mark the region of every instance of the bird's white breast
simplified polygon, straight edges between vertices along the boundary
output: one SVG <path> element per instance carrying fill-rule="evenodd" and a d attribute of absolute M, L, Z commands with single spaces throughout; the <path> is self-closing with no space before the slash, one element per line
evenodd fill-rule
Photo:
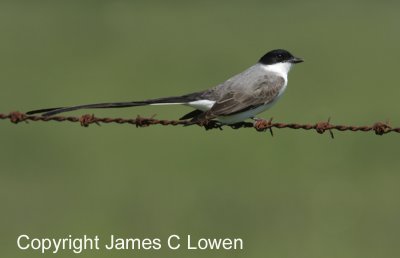
<path fill-rule="evenodd" d="M 287 82 L 287 77 L 290 70 L 292 66 L 292 63 L 286 62 L 282 62 L 284 63 L 278 63 L 270 65 L 262 65 L 262 68 L 267 72 L 271 73 L 275 73 L 281 76 L 285 79 L 285 85 Z"/>

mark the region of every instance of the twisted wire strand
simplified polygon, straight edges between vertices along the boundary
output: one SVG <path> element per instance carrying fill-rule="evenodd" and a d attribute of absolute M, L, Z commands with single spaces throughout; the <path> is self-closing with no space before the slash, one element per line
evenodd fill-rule
<path fill-rule="evenodd" d="M 300 130 L 315 130 L 317 133 L 322 134 L 327 131 L 328 131 L 333 139 L 333 130 L 341 131 L 362 132 L 367 132 L 374 131 L 376 135 L 382 135 L 390 133 L 400 133 L 400 127 L 392 127 L 386 122 L 378 122 L 374 123 L 370 126 L 336 125 L 331 124 L 329 118 L 327 121 L 319 122 L 313 124 L 283 123 L 273 122 L 272 119 L 266 120 L 258 120 L 253 123 L 249 122 L 243 122 L 232 125 L 224 125 L 212 120 L 195 122 L 187 120 L 160 120 L 153 117 L 147 118 L 139 116 L 135 118 L 101 118 L 97 117 L 92 114 L 86 114 L 79 117 L 71 116 L 48 116 L 50 117 L 31 115 L 27 115 L 21 112 L 16 111 L 5 114 L 0 113 L 0 120 L 8 120 L 15 124 L 22 122 L 36 121 L 48 122 L 50 121 L 80 123 L 80 126 L 87 127 L 91 124 L 98 124 L 96 125 L 113 123 L 118 124 L 129 124 L 134 125 L 137 127 L 146 127 L 154 125 L 171 126 L 183 126 L 196 125 L 204 127 L 206 130 L 213 129 L 222 129 L 223 126 L 228 126 L 234 129 L 245 128 L 253 128 L 260 132 L 269 131 L 273 135 L 272 128 L 280 129 L 287 128 Z"/>

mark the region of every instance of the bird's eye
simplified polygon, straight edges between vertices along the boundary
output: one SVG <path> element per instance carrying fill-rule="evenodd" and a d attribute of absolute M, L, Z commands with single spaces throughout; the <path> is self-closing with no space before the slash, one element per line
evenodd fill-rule
<path fill-rule="evenodd" d="M 283 58 L 283 55 L 282 54 L 278 54 L 278 58 Z"/>

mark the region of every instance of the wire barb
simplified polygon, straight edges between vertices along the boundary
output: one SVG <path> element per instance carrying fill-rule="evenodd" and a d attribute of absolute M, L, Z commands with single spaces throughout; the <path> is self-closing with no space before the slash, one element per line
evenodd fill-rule
<path fill-rule="evenodd" d="M 326 122 L 319 122 L 315 124 L 315 131 L 316 129 L 317 133 L 322 134 L 326 131 L 328 130 L 332 139 L 334 139 L 334 135 L 331 129 L 332 129 L 332 127 L 330 123 L 330 118 L 331 120 L 330 116 Z"/>
<path fill-rule="evenodd" d="M 262 132 L 269 130 L 269 131 L 272 137 L 273 136 L 273 132 L 272 128 L 273 126 L 272 122 L 273 118 L 268 119 L 270 120 L 259 119 L 258 118 L 254 124 L 254 127 L 257 131 Z"/>
<path fill-rule="evenodd" d="M 21 122 L 36 121 L 48 122 L 51 121 L 80 123 L 80 126 L 87 127 L 91 124 L 97 124 L 97 125 L 113 123 L 120 124 L 129 124 L 134 125 L 137 127 L 147 127 L 152 125 L 175 126 L 184 126 L 197 125 L 203 127 L 207 130 L 214 129 L 218 129 L 222 130 L 224 126 L 228 126 L 234 129 L 245 128 L 253 128 L 259 132 L 264 132 L 268 130 L 273 137 L 273 128 L 281 129 L 286 128 L 292 129 L 313 130 L 320 134 L 322 134 L 329 130 L 331 138 L 334 138 L 333 130 L 341 131 L 364 132 L 374 131 L 376 135 L 382 135 L 390 133 L 400 133 L 400 127 L 395 128 L 390 126 L 388 122 L 377 122 L 370 126 L 336 125 L 330 123 L 330 118 L 326 121 L 320 122 L 313 124 L 283 123 L 278 123 L 272 122 L 272 118 L 268 120 L 258 119 L 253 123 L 247 122 L 242 122 L 231 125 L 225 125 L 213 120 L 195 122 L 188 120 L 161 120 L 155 119 L 155 115 L 149 118 L 142 117 L 138 115 L 135 119 L 113 118 L 101 118 L 97 117 L 93 114 L 86 114 L 79 117 L 63 116 L 51 116 L 47 117 L 43 116 L 28 115 L 17 111 L 16 111 L 5 114 L 0 113 L 0 120 L 8 120 L 16 125 Z"/>
<path fill-rule="evenodd" d="M 87 114 L 85 115 L 84 115 L 79 118 L 79 123 L 80 121 L 81 126 L 86 127 L 87 127 L 92 123 L 97 123 L 95 124 L 100 125 L 96 120 L 96 118 L 93 113 L 92 115 Z"/>
<path fill-rule="evenodd" d="M 22 121 L 26 121 L 26 115 L 22 113 L 15 111 L 14 112 L 10 112 L 9 117 L 10 121 L 15 124 L 16 124 Z"/>
<path fill-rule="evenodd" d="M 376 135 L 382 135 L 387 133 L 391 131 L 393 129 L 387 124 L 389 123 L 376 122 L 378 123 L 375 123 L 372 127 L 372 128 L 375 132 Z"/>

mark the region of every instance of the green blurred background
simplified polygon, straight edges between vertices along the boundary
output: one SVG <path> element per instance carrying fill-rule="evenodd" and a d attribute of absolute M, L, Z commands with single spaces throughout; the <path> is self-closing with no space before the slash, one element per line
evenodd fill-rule
<path fill-rule="evenodd" d="M 335 139 L 309 131 L 275 130 L 274 137 L 251 129 L 206 131 L 197 127 L 161 127 L 137 128 L 127 125 L 110 125 L 83 127 L 69 123 L 23 123 L 16 125 L 0 120 L 1 144 L 0 153 L 1 235 L 1 257 L 47 257 L 36 251 L 17 250 L 16 239 L 21 233 L 36 237 L 56 237 L 98 235 L 105 240 L 110 234 L 128 237 L 155 237 L 163 239 L 170 234 L 191 235 L 195 237 L 242 237 L 246 248 L 241 251 L 173 251 L 163 248 L 159 251 L 86 251 L 81 257 L 131 256 L 150 257 L 338 257 L 345 258 L 400 257 L 400 183 L 399 135 L 391 134 L 380 137 L 370 133 L 336 132 Z M 112 101 L 125 101 L 180 94 L 204 89 L 215 85 L 255 63 L 261 55 L 274 48 L 284 48 L 306 60 L 290 73 L 288 90 L 278 104 L 261 116 L 283 122 L 318 122 L 331 117 L 333 123 L 364 125 L 389 120 L 392 125 L 400 125 L 399 109 L 400 5 L 397 1 L 69 1 L 0 1 L 0 88 L 0 113 L 57 106 Z M 191 109 L 176 106 L 94 111 L 96 116 L 131 117 L 157 114 L 157 118 L 175 119 Z M 70 257 L 72 253 L 64 250 L 57 257 Z M 70 114 L 79 115 L 93 111 L 80 111 Z"/>

